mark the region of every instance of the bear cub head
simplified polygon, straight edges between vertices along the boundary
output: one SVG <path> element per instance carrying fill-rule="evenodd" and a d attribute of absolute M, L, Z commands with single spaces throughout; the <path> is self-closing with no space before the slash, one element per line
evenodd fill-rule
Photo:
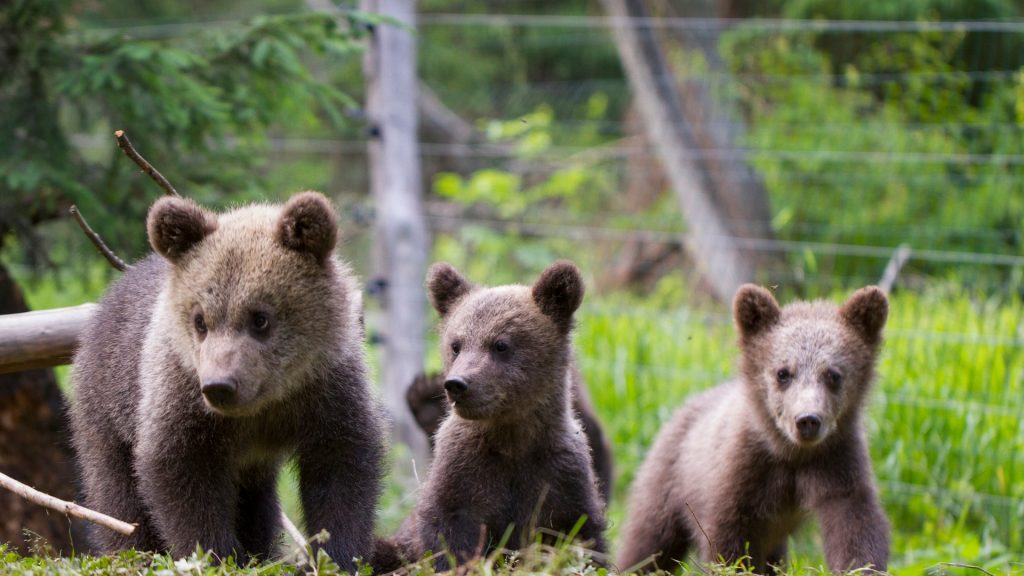
<path fill-rule="evenodd" d="M 748 388 L 779 444 L 788 448 L 811 449 L 824 443 L 838 431 L 850 430 L 848 423 L 855 419 L 874 375 L 874 368 L 888 314 L 888 301 L 883 291 L 876 287 L 858 289 L 841 307 L 824 301 L 793 303 L 781 308 L 769 290 L 749 284 L 739 288 L 734 301 L 734 315 L 739 335 L 742 371 Z"/>
<path fill-rule="evenodd" d="M 449 264 L 439 263 L 432 266 L 427 277 L 428 292 L 432 304 L 441 316 L 441 342 L 445 376 L 444 387 L 451 407 L 458 416 L 468 420 L 512 421 L 529 414 L 539 405 L 565 401 L 566 373 L 570 360 L 570 341 L 574 313 L 581 303 L 584 292 L 583 280 L 575 265 L 567 261 L 558 261 L 547 268 L 532 286 L 512 285 L 484 288 L 474 286 Z"/>
<path fill-rule="evenodd" d="M 227 416 L 253 415 L 270 403 L 285 398 L 325 364 L 325 347 L 358 334 L 352 312 L 353 280 L 346 267 L 331 257 L 337 239 L 337 218 L 329 201 L 319 193 L 305 192 L 292 197 L 285 205 L 251 205 L 218 215 L 204 209 L 186 198 L 166 197 L 156 202 L 148 213 L 147 228 L 150 245 L 171 264 L 158 307 L 161 325 L 168 330 L 174 353 L 182 365 L 191 368 L 190 384 L 199 387 L 195 392 L 212 412 Z"/>

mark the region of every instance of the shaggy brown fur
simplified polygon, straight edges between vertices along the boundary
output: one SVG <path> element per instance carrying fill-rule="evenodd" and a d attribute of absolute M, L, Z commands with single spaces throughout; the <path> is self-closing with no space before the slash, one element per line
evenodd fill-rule
<path fill-rule="evenodd" d="M 869 565 L 884 571 L 889 555 L 889 525 L 878 498 L 861 422 L 862 405 L 871 383 L 888 309 L 886 296 L 872 286 L 858 291 L 840 308 L 825 302 L 798 302 L 781 309 L 769 291 L 747 284 L 736 294 L 734 310 L 739 337 L 742 377 L 703 393 L 687 402 L 660 434 L 637 476 L 630 500 L 619 564 L 623 570 L 655 557 L 649 567 L 673 568 L 695 546 L 703 561 L 735 560 L 747 554 L 760 572 L 785 560 L 787 539 L 808 511 L 817 513 L 829 567 L 836 571 Z"/>
<path fill-rule="evenodd" d="M 614 482 L 613 459 L 611 448 L 591 403 L 582 375 L 573 360 L 570 372 L 571 378 L 570 391 L 572 398 L 574 415 L 580 420 L 590 448 L 594 468 L 603 502 L 608 503 Z M 419 374 L 407 390 L 407 402 L 419 426 L 427 435 L 432 450 L 434 446 L 436 433 L 448 412 L 448 404 L 443 384 L 445 379 L 443 373 L 433 373 L 429 375 Z"/>
<path fill-rule="evenodd" d="M 577 268 L 569 262 L 557 262 L 546 270 L 532 287 L 518 286 L 475 288 L 448 264 L 434 264 L 427 277 L 432 304 L 442 315 L 441 337 L 446 377 L 445 388 L 453 410 L 437 432 L 435 459 L 414 510 L 394 539 L 406 559 L 417 559 L 428 551 L 450 551 L 460 563 L 480 552 L 487 552 L 510 530 L 505 546 L 514 550 L 527 542 L 535 528 L 567 534 L 584 515 L 587 519 L 577 537 L 603 552 L 603 508 L 592 471 L 589 447 L 571 408 L 569 388 L 573 315 L 582 300 L 584 288 Z M 447 567 L 447 560 L 439 559 L 439 568 Z"/>
<path fill-rule="evenodd" d="M 150 242 L 158 253 L 137 263 L 105 296 L 75 358 L 73 380 L 77 394 L 72 415 L 75 443 L 83 470 L 87 505 L 139 526 L 130 538 L 97 527 L 94 542 L 104 553 L 131 547 L 188 554 L 198 545 L 218 555 L 270 555 L 279 528 L 276 480 L 281 463 L 294 455 L 299 473 L 301 495 L 308 532 L 329 531 L 331 538 L 324 548 L 344 569 L 354 568 L 353 558 L 369 556 L 384 448 L 381 411 L 368 383 L 357 307 L 358 285 L 348 267 L 330 256 L 337 236 L 335 211 L 322 195 L 303 192 L 283 206 L 254 205 L 215 216 L 186 199 L 164 198 L 151 207 L 148 222 Z"/>

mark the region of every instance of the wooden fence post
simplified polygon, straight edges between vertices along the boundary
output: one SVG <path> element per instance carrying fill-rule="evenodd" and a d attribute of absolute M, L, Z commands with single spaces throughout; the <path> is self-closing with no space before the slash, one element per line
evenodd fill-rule
<path fill-rule="evenodd" d="M 366 107 L 370 137 L 369 148 L 370 180 L 376 215 L 375 223 L 377 276 L 382 279 L 384 352 L 380 378 L 384 400 L 394 419 L 397 439 L 407 444 L 417 462 L 426 462 L 429 453 L 425 436 L 413 419 L 405 402 L 405 392 L 415 375 L 423 369 L 426 302 L 424 283 L 430 240 L 424 207 L 417 133 L 417 86 L 414 0 L 362 0 L 360 9 L 392 18 L 406 27 L 389 24 L 379 25 L 371 32 L 364 68 L 367 85 Z"/>

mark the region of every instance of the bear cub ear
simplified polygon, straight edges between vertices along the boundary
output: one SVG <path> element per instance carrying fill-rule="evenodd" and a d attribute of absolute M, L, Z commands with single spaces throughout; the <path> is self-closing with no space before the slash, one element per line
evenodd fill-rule
<path fill-rule="evenodd" d="M 780 320 L 781 314 L 781 308 L 770 291 L 757 285 L 749 284 L 743 284 L 736 293 L 733 306 L 735 320 L 741 339 L 746 340 L 770 328 Z"/>
<path fill-rule="evenodd" d="M 337 216 L 332 204 L 320 193 L 308 191 L 295 195 L 286 203 L 278 220 L 275 236 L 276 240 L 288 249 L 311 254 L 322 264 L 335 249 L 338 233 Z"/>
<path fill-rule="evenodd" d="M 874 345 L 880 341 L 882 330 L 887 320 L 888 312 L 888 301 L 884 292 L 876 286 L 869 286 L 858 290 L 841 306 L 839 311 L 840 315 L 846 323 L 861 335 L 869 344 Z"/>
<path fill-rule="evenodd" d="M 563 333 L 568 333 L 572 327 L 572 316 L 581 304 L 585 289 L 581 275 L 577 267 L 571 262 L 564 260 L 560 260 L 548 267 L 541 275 L 532 287 L 532 293 L 534 300 L 545 315 L 552 319 Z"/>
<path fill-rule="evenodd" d="M 458 301 L 473 289 L 473 285 L 450 264 L 444 262 L 440 262 L 432 265 L 428 271 L 426 284 L 428 289 L 428 294 L 431 304 L 435 308 L 442 318 L 448 315 Z"/>
<path fill-rule="evenodd" d="M 191 200 L 178 197 L 162 197 L 150 208 L 147 218 L 147 232 L 150 243 L 153 249 L 168 260 L 176 263 L 192 248 L 217 228 L 217 216 L 203 209 Z"/>

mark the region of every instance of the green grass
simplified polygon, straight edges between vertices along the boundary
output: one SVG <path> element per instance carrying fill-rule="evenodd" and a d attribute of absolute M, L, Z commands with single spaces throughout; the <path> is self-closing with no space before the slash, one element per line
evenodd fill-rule
<path fill-rule="evenodd" d="M 870 448 L 884 503 L 894 527 L 893 569 L 917 573 L 942 561 L 966 562 L 998 570 L 1009 570 L 1012 561 L 1024 561 L 1024 335 L 1019 326 L 1021 302 L 976 301 L 961 295 L 923 295 L 900 293 L 893 297 L 879 377 L 867 414 Z M 659 429 L 688 396 L 734 375 L 737 349 L 731 320 L 726 309 L 653 310 L 622 300 L 589 302 L 582 311 L 576 341 L 582 366 L 594 403 L 611 437 L 616 456 L 617 480 L 610 510 L 609 540 L 614 542 L 623 519 L 625 498 L 634 473 Z M 821 545 L 813 525 L 795 538 L 792 557 L 799 563 L 822 564 Z"/>
<path fill-rule="evenodd" d="M 975 564 L 993 572 L 1024 572 L 1024 413 L 1024 330 L 1020 322 L 1024 310 L 1019 300 L 995 301 L 947 291 L 922 294 L 901 292 L 893 296 L 877 384 L 866 412 L 871 452 L 883 500 L 894 529 L 891 568 L 897 573 L 956 573 L 942 562 Z M 689 396 L 732 376 L 736 368 L 735 336 L 728 310 L 721 306 L 674 308 L 672 292 L 642 299 L 620 296 L 588 297 L 581 311 L 575 340 L 588 387 L 615 451 L 617 480 L 610 505 L 608 539 L 614 547 L 626 511 L 624 503 L 636 469 L 661 426 Z M 387 480 L 377 526 L 381 533 L 392 532 L 414 503 L 416 482 L 408 454 L 397 446 L 392 453 L 393 474 Z M 35 308 L 62 306 L 95 299 L 105 282 L 106 273 L 98 268 L 87 284 L 56 286 L 47 281 L 29 285 L 29 302 Z M 824 563 L 816 528 L 811 521 L 792 541 L 792 573 L 816 573 Z M 77 559 L 47 562 L 34 569 L 31 558 L 18 561 L 19 571 L 104 573 L 104 560 Z M 282 502 L 294 519 L 300 518 L 293 473 L 289 470 L 281 479 Z M 108 562 L 149 562 L 155 567 L 165 560 L 133 555 Z M 433 346 L 428 364 L 437 365 Z M 481 566 L 482 574 L 498 571 Z"/>

